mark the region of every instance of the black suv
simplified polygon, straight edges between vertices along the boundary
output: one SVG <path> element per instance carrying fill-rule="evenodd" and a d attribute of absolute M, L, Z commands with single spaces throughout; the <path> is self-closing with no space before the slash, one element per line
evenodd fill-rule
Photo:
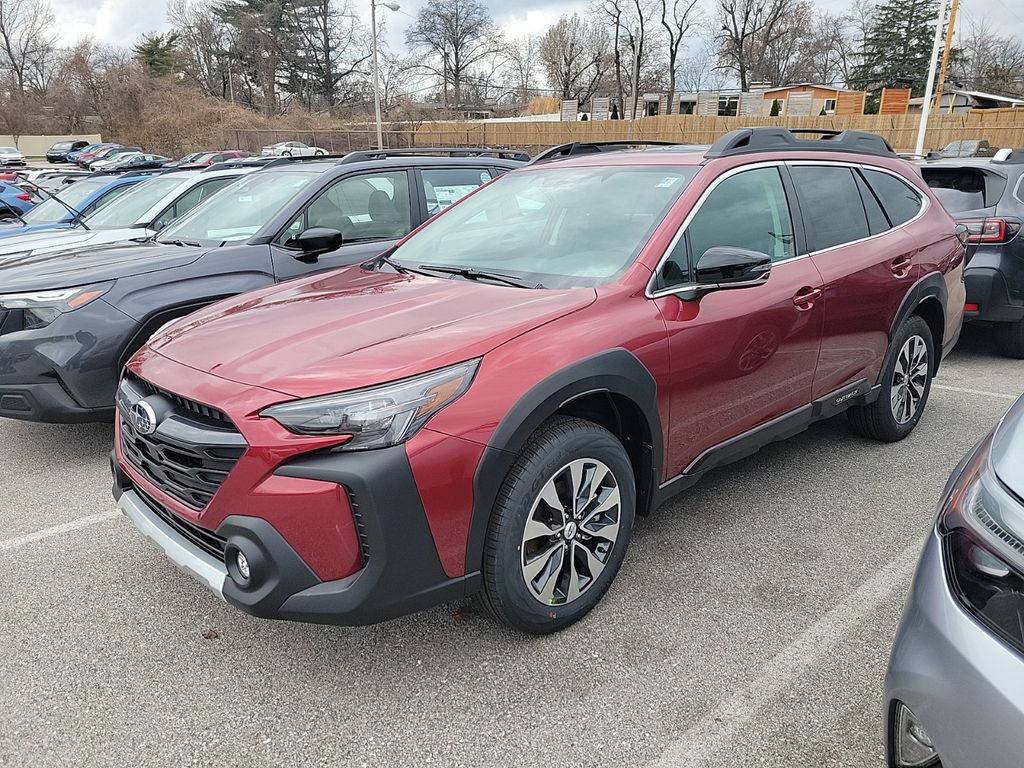
<path fill-rule="evenodd" d="M 459 149 L 458 157 L 404 153 L 356 153 L 340 158 L 279 159 L 231 184 L 150 240 L 126 245 L 88 248 L 38 257 L 15 258 L 0 264 L 0 417 L 53 422 L 98 421 L 112 417 L 117 377 L 124 362 L 161 326 L 212 302 L 309 273 L 359 263 L 376 256 L 435 213 L 492 178 L 522 164 L 503 152 Z"/>
<path fill-rule="evenodd" d="M 1024 359 L 1024 239 L 1020 235 L 1024 214 L 1024 149 L 1002 150 L 992 158 L 972 158 L 941 160 L 927 163 L 921 168 L 924 179 L 939 200 L 958 222 L 967 226 L 970 259 L 964 273 L 966 286 L 965 320 L 991 323 L 998 348 L 1004 355 Z"/>

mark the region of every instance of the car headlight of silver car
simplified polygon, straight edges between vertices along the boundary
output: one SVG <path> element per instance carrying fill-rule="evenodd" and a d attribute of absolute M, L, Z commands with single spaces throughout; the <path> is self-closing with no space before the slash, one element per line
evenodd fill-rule
<path fill-rule="evenodd" d="M 946 494 L 940 515 L 939 530 L 943 539 L 943 557 L 951 590 L 968 612 L 1020 653 L 1024 654 L 1024 626 L 1020 623 L 1024 612 L 1024 505 L 1007 490 L 990 466 L 989 451 L 992 439 L 990 435 L 969 460 Z"/>
<path fill-rule="evenodd" d="M 458 399 L 469 388 L 479 364 L 479 358 L 434 371 L 383 385 L 276 405 L 262 411 L 260 415 L 273 419 L 293 433 L 308 435 L 351 435 L 351 439 L 335 450 L 362 450 L 397 445 L 411 438 L 438 412 Z"/>
<path fill-rule="evenodd" d="M 81 308 L 101 297 L 112 287 L 113 282 L 100 283 L 69 288 L 19 293 L 0 294 L 0 309 L 15 310 L 22 310 L 24 314 L 24 326 L 26 330 L 47 325 L 57 319 L 61 314 Z"/>

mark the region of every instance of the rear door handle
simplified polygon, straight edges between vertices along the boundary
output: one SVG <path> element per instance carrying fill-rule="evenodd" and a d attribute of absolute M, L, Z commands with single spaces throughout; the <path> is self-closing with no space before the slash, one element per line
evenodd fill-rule
<path fill-rule="evenodd" d="M 905 277 L 909 274 L 912 264 L 912 258 L 909 256 L 902 256 L 895 259 L 891 262 L 891 269 L 894 276 L 901 278 Z"/>
<path fill-rule="evenodd" d="M 822 296 L 822 290 L 818 288 L 806 287 L 800 289 L 793 298 L 793 304 L 800 310 L 807 310 L 811 308 L 816 300 Z"/>

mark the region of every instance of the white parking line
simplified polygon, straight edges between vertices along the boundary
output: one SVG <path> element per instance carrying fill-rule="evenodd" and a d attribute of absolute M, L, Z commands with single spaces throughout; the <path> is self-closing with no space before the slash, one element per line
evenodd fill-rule
<path fill-rule="evenodd" d="M 652 765 L 658 768 L 696 768 L 704 765 L 721 750 L 727 747 L 734 749 L 739 742 L 736 735 L 810 667 L 835 652 L 837 646 L 895 592 L 904 589 L 913 571 L 921 545 L 916 543 L 907 548 L 770 660 L 761 669 L 761 673 L 740 689 L 736 690 L 674 741 Z"/>
<path fill-rule="evenodd" d="M 34 542 L 86 527 L 110 520 L 122 515 L 118 509 L 99 513 L 74 520 L 7 540 L 0 540 L 0 551 L 12 550 Z"/>
<path fill-rule="evenodd" d="M 962 393 L 996 398 L 1010 400 L 1015 400 L 1020 396 L 1009 394 L 954 386 L 935 383 L 933 383 L 932 388 Z"/>

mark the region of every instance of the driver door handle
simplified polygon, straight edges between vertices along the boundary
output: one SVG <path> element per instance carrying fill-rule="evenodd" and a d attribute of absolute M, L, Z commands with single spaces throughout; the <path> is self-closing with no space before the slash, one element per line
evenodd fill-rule
<path fill-rule="evenodd" d="M 818 288 L 804 287 L 799 290 L 793 298 L 793 303 L 797 309 L 803 311 L 811 309 L 816 301 L 822 296 L 822 290 Z"/>

